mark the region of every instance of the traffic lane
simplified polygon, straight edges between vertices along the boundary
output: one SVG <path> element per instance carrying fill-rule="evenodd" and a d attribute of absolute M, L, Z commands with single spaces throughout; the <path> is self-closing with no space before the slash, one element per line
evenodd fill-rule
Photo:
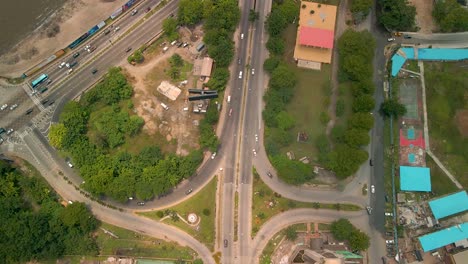
<path fill-rule="evenodd" d="M 239 222 L 238 233 L 239 241 L 241 242 L 239 246 L 239 255 L 240 263 L 252 263 L 245 260 L 249 259 L 245 257 L 248 256 L 251 242 L 251 236 L 252 202 L 252 183 L 244 183 L 239 186 L 239 205 L 238 224 Z M 244 166 L 243 173 L 252 173 L 251 164 Z"/>
<path fill-rule="evenodd" d="M 28 109 L 32 107 L 32 105 L 28 103 L 29 99 L 27 94 L 25 92 L 20 86 L 15 86 L 17 87 L 0 88 L 0 92 L 1 96 L 0 101 L 0 107 L 7 103 L 7 107 L 3 110 L 0 110 L 0 126 L 6 129 L 11 128 L 16 130 L 20 128 L 23 123 L 23 119 L 25 119 L 25 114 Z M 16 104 L 18 106 L 11 111 L 11 107 Z"/>
<path fill-rule="evenodd" d="M 222 184 L 223 192 L 221 204 L 223 206 L 219 209 L 222 210 L 221 227 L 220 225 L 221 242 L 220 246 L 223 260 L 222 263 L 230 263 L 230 260 L 234 254 L 233 255 L 234 239 L 234 228 L 233 224 L 234 218 L 234 194 L 235 196 L 234 184 L 230 183 Z M 225 246 L 224 240 L 227 240 L 227 246 Z"/>
<path fill-rule="evenodd" d="M 73 61 L 73 56 L 77 51 L 80 55 L 75 60 L 78 64 L 73 69 L 73 71 L 80 71 L 80 64 L 86 65 L 90 59 L 92 59 L 94 55 L 100 52 L 108 46 L 107 43 L 111 38 L 118 38 L 128 30 L 134 24 L 125 20 L 124 21 L 120 21 L 114 25 L 114 29 L 118 27 L 121 29 L 116 34 L 113 30 L 111 34 L 105 35 L 105 32 L 100 33 L 100 38 L 86 42 L 85 45 L 90 45 L 97 48 L 92 53 L 84 50 L 83 44 L 75 50 L 67 57 L 60 61 L 48 70 L 52 71 L 48 73 L 51 79 L 58 83 L 64 78 L 68 77 L 68 68 L 64 66 L 61 70 L 57 67 L 64 61 Z M 145 23 L 149 23 L 155 20 L 161 24 L 161 15 L 165 18 L 173 12 L 177 11 L 177 1 L 171 1 L 155 14 L 150 17 Z M 134 39 L 134 35 L 140 33 L 142 27 L 140 26 L 132 32 L 129 35 L 126 39 Z M 119 47 L 123 52 L 123 58 L 128 54 L 125 51 L 129 46 L 124 47 L 119 45 Z M 153 32 L 147 30 L 147 31 L 140 34 L 145 34 L 142 39 L 149 39 L 146 34 L 149 34 Z M 134 43 L 129 43 L 130 47 L 138 42 L 134 41 Z M 168 13 L 167 10 L 172 8 L 175 9 Z M 117 43 L 124 43 L 123 39 Z M 137 19 L 135 16 L 132 21 Z M 116 43 L 111 45 L 117 45 Z M 74 74 L 73 72 L 69 74 Z"/>
<path fill-rule="evenodd" d="M 80 73 L 82 73 L 89 78 L 94 76 L 95 79 L 105 73 L 109 67 L 116 65 L 123 60 L 124 57 L 115 56 L 116 53 L 121 53 L 124 55 L 126 46 L 130 45 L 139 46 L 145 43 L 161 30 L 162 26 L 162 20 L 156 20 L 156 24 L 151 22 L 157 17 L 159 19 L 168 15 L 177 10 L 177 1 L 170 1 L 163 9 L 159 10 L 158 15 L 152 15 L 153 20 L 148 20 L 142 25 L 147 25 L 147 27 L 143 26 L 138 27 L 138 28 L 130 33 L 127 37 L 111 47 L 93 63 L 87 65 L 79 71 L 73 74 L 67 82 L 63 83 L 61 89 L 54 90 L 50 96 L 52 98 L 58 98 L 70 93 L 72 93 L 76 96 L 80 90 L 84 85 L 84 81 Z M 90 72 L 94 68 L 98 69 L 98 74 L 94 75 Z M 72 89 L 63 89 L 65 86 Z"/>

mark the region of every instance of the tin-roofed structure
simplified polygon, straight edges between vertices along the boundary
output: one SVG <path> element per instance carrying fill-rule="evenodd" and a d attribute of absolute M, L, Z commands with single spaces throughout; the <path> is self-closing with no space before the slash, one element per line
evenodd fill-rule
<path fill-rule="evenodd" d="M 400 166 L 400 189 L 403 191 L 415 191 L 430 192 L 431 190 L 430 169 L 425 167 Z"/>
<path fill-rule="evenodd" d="M 468 210 L 468 196 L 466 191 L 462 191 L 437 199 L 430 201 L 429 204 L 435 218 L 439 219 L 447 217 L 451 215 L 457 214 Z"/>
<path fill-rule="evenodd" d="M 456 242 L 468 238 L 468 223 L 465 223 L 457 225 L 435 232 L 422 236 L 418 238 L 424 251 L 427 252 Z"/>

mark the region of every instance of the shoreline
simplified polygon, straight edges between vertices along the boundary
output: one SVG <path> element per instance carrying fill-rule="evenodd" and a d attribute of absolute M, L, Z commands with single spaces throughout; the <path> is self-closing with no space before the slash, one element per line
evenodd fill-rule
<path fill-rule="evenodd" d="M 57 51 L 66 47 L 73 41 L 87 31 L 93 26 L 106 19 L 120 6 L 126 3 L 128 0 L 75 0 L 65 2 L 62 7 L 58 9 L 47 17 L 44 22 L 28 34 L 9 50 L 0 56 L 0 77 L 13 78 L 19 77 L 26 71 L 35 65 L 46 59 Z"/>

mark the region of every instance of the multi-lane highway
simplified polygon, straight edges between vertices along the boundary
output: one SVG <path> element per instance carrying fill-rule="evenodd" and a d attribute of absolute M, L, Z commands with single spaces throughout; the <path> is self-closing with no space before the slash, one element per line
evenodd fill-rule
<path fill-rule="evenodd" d="M 267 171 L 274 173 L 263 146 L 262 111 L 262 99 L 266 86 L 267 77 L 263 70 L 263 63 L 267 54 L 265 48 L 266 36 L 264 28 L 265 19 L 271 9 L 272 0 L 240 1 L 241 21 L 235 36 L 237 54 L 231 69 L 231 78 L 227 92 L 232 101 L 224 103 L 222 127 L 219 134 L 221 143 L 217 157 L 204 163 L 196 175 L 181 184 L 178 189 L 164 197 L 146 204 L 145 209 L 161 208 L 186 198 L 185 189 L 192 188 L 196 192 L 216 174 L 221 175 L 220 226 L 217 233 L 216 250 L 222 251 L 222 263 L 253 263 L 269 237 L 287 225 L 300 221 L 324 219 L 328 221 L 345 216 L 351 218 L 356 225 L 371 235 L 370 263 L 376 263 L 382 255 L 382 236 L 374 230 L 382 231 L 384 222 L 383 166 L 382 132 L 383 120 L 377 116 L 370 151 L 375 165 L 372 169 L 366 163 L 362 166 L 355 180 L 348 185 L 343 192 L 333 191 L 320 191 L 286 185 L 275 177 L 271 178 L 266 176 Z M 142 16 L 148 6 L 154 7 L 158 0 L 143 1 L 138 8 L 139 12 L 134 17 L 127 13 L 114 23 L 113 30 L 110 34 L 100 33 L 88 43 L 98 48 L 90 54 L 81 48 L 79 56 L 74 59 L 79 63 L 73 72 L 67 75 L 66 69 L 58 69 L 58 63 L 69 60 L 74 52 L 45 70 L 53 81 L 47 92 L 42 95 L 28 95 L 29 87 L 25 85 L 21 89 L 9 88 L 8 103 L 20 102 L 19 109 L 5 113 L 0 120 L 0 125 L 7 127 L 14 126 L 20 130 L 17 136 L 19 144 L 1 145 L 3 152 L 14 153 L 33 162 L 57 191 L 67 199 L 87 202 L 100 219 L 126 228 L 158 237 L 163 236 L 194 248 L 207 263 L 214 263 L 211 254 L 203 245 L 180 230 L 127 213 L 111 210 L 89 200 L 57 176 L 57 170 L 61 170 L 76 185 L 81 184 L 81 178 L 68 168 L 49 145 L 43 134 L 32 126 L 31 118 L 40 111 L 56 122 L 64 104 L 82 93 L 83 89 L 92 85 L 109 67 L 119 64 L 127 55 L 126 50 L 129 46 L 135 49 L 145 43 L 161 30 L 162 19 L 177 11 L 178 0 L 170 1 L 156 14 L 147 19 L 140 25 L 127 32 Z M 262 179 L 276 192 L 288 198 L 307 202 L 352 203 L 364 206 L 370 203 L 374 208 L 374 214 L 369 218 L 365 211 L 351 213 L 310 210 L 297 210 L 281 214 L 268 221 L 253 240 L 250 236 L 252 219 L 251 210 L 252 182 L 252 168 L 254 164 Z M 381 52 L 386 43 L 386 36 L 376 28 L 375 16 L 372 16 L 371 30 L 377 38 L 377 47 L 375 61 L 376 106 L 383 100 L 382 77 L 378 70 L 384 69 L 385 60 Z M 428 40 L 424 36 L 414 34 L 408 42 L 423 42 L 451 44 L 466 41 L 467 35 L 434 36 Z M 370 199 L 361 195 L 359 182 L 375 184 L 377 194 Z M 254 22 L 247 21 L 251 8 L 259 12 L 259 19 Z M 25 116 L 23 111 L 35 105 L 39 106 L 31 116 Z M 137 209 L 136 203 L 131 203 L 119 206 L 131 210 Z M 97 74 L 91 74 L 92 69 L 98 69 Z M 235 198 L 238 194 L 238 204 L 236 209 Z M 46 100 L 55 104 L 42 104 Z"/>

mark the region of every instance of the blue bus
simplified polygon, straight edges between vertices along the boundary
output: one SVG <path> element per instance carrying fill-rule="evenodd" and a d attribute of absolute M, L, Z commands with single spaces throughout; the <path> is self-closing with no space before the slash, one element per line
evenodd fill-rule
<path fill-rule="evenodd" d="M 33 83 L 31 83 L 33 88 L 34 88 L 47 79 L 48 79 L 48 75 L 47 74 L 43 74 L 41 75 L 36 79 L 31 82 Z"/>

